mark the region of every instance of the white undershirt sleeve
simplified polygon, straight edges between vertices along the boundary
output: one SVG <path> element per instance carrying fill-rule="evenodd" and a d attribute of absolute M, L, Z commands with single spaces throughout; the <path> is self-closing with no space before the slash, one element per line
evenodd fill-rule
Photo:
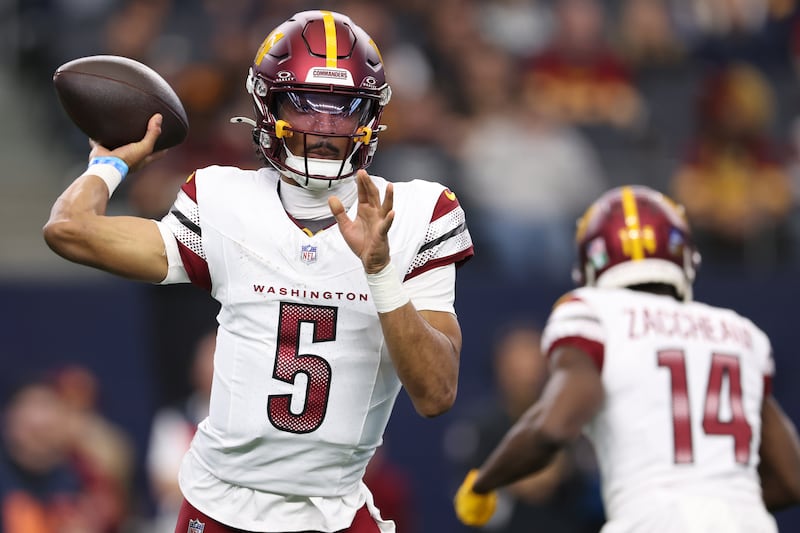
<path fill-rule="evenodd" d="M 182 262 L 176 238 L 167 225 L 163 222 L 154 220 L 161 234 L 165 247 L 168 263 L 168 272 L 165 278 L 157 284 L 164 285 L 182 283 L 188 283 L 190 280 Z"/>

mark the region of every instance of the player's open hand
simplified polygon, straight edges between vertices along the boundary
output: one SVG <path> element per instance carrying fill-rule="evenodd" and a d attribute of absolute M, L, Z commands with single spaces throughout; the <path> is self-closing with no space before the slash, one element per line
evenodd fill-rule
<path fill-rule="evenodd" d="M 497 499 L 497 494 L 493 491 L 486 494 L 481 494 L 475 493 L 472 489 L 478 474 L 478 470 L 474 469 L 469 472 L 456 493 L 454 500 L 454 506 L 456 514 L 460 521 L 466 525 L 477 527 L 485 525 L 491 518 L 495 511 Z"/>
<path fill-rule="evenodd" d="M 329 206 L 338 224 L 343 237 L 351 249 L 362 261 L 365 271 L 370 274 L 379 272 L 390 261 L 388 238 L 388 232 L 392 224 L 394 216 L 393 205 L 393 187 L 391 183 L 387 185 L 385 196 L 382 203 L 377 188 L 366 171 L 362 169 L 357 172 L 356 179 L 358 190 L 358 203 L 356 217 L 353 221 L 349 218 L 341 201 L 335 195 L 329 199 Z"/>
<path fill-rule="evenodd" d="M 125 145 L 119 147 L 112 151 L 106 148 L 94 141 L 90 141 L 92 148 L 90 154 L 90 159 L 99 156 L 114 156 L 123 159 L 130 169 L 133 171 L 162 156 L 166 152 L 163 150 L 153 154 L 155 143 L 161 132 L 161 128 L 163 117 L 159 114 L 155 114 L 150 118 L 145 135 L 141 140 Z"/>

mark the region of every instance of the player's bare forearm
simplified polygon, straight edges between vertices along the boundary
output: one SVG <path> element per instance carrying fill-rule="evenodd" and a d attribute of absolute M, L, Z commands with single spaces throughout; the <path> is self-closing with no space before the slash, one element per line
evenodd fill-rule
<path fill-rule="evenodd" d="M 56 253 L 70 260 L 81 263 L 89 259 L 87 250 L 90 246 L 93 225 L 101 216 L 105 215 L 109 196 L 107 186 L 100 177 L 89 175 L 85 175 L 76 179 L 58 198 L 52 208 L 49 219 L 44 228 L 44 236 L 47 243 Z"/>
<path fill-rule="evenodd" d="M 590 358 L 580 349 L 565 346 L 560 348 L 551 356 L 552 372 L 538 401 L 528 409 L 507 434 L 479 471 L 473 490 L 481 494 L 509 484 L 546 467 L 561 449 L 580 435 L 584 425 L 595 416 L 602 404 L 604 396 L 602 381 L 599 372 Z"/>
<path fill-rule="evenodd" d="M 168 265 L 163 241 L 155 221 L 134 217 L 105 217 L 110 191 L 106 181 L 95 175 L 85 174 L 76 179 L 59 197 L 51 210 L 50 216 L 43 230 L 45 240 L 50 248 L 59 255 L 71 261 L 96 268 L 128 278 L 142 281 L 157 282 L 163 280 L 166 275 Z M 89 156 L 111 156 L 120 158 L 133 168 L 144 163 L 151 155 L 154 143 L 161 130 L 161 115 L 154 115 L 148 124 L 147 132 L 142 140 L 110 151 L 95 143 Z"/>
<path fill-rule="evenodd" d="M 83 213 L 77 216 L 69 218 L 51 217 L 44 229 L 45 240 L 52 250 L 69 261 L 103 270 L 130 279 L 155 283 L 164 279 L 167 272 L 167 258 L 162 238 L 155 222 L 151 220 L 133 217 L 108 217 L 87 213 Z"/>
<path fill-rule="evenodd" d="M 795 427 L 772 396 L 768 396 L 764 401 L 762 409 L 762 440 L 760 452 L 761 460 L 759 472 L 761 478 L 762 494 L 765 504 L 769 510 L 776 511 L 800 503 L 800 442 Z"/>
<path fill-rule="evenodd" d="M 535 403 L 525 414 L 508 432 L 479 470 L 473 490 L 478 493 L 487 493 L 515 482 L 548 466 L 566 442 L 552 439 L 540 430 L 540 423 L 536 420 L 541 418 L 543 406 Z"/>
<path fill-rule="evenodd" d="M 79 178 L 61 195 L 52 208 L 50 217 L 44 228 L 44 238 L 50 248 L 59 255 L 73 262 L 89 266 L 132 279 L 153 282 L 161 281 L 166 276 L 167 264 L 163 242 L 154 221 L 132 217 L 105 217 L 109 190 L 99 177 L 88 175 Z"/>
<path fill-rule="evenodd" d="M 418 312 L 410 302 L 388 313 L 379 313 L 385 339 L 396 370 L 418 413 L 427 417 L 440 415 L 451 408 L 456 398 L 461 342 L 461 334 L 460 327 L 455 316 L 449 313 L 426 311 Z"/>

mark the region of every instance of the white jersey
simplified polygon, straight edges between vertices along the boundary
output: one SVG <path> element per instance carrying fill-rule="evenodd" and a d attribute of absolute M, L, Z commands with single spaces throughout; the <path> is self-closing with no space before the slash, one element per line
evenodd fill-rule
<path fill-rule="evenodd" d="M 230 167 L 211 167 L 197 171 L 182 189 L 170 214 L 164 220 L 178 241 L 185 269 L 194 283 L 206 287 L 221 304 L 210 414 L 200 425 L 182 469 L 179 483 L 189 503 L 227 525 L 251 531 L 339 530 L 348 527 L 355 511 L 371 498 L 361 482 L 367 463 L 379 445 L 401 385 L 390 358 L 360 259 L 349 248 L 335 225 L 312 236 L 300 229 L 284 210 L 278 194 L 279 174 L 267 168 L 252 172 Z M 472 246 L 459 203 L 451 192 L 435 182 L 417 181 L 394 184 L 395 219 L 388 236 L 394 266 L 408 280 L 438 267 L 458 264 L 472 255 Z M 422 308 L 452 312 L 452 302 L 426 299 Z M 372 177 L 383 197 L 387 181 Z M 347 214 L 355 216 L 357 202 Z"/>
<path fill-rule="evenodd" d="M 601 474 L 603 498 L 608 521 L 602 532 L 777 532 L 774 520 L 763 505 L 758 472 L 762 403 L 774 371 L 770 344 L 766 335 L 750 321 L 731 311 L 695 302 L 681 303 L 670 297 L 623 289 L 581 288 L 562 298 L 553 310 L 543 334 L 543 350 L 549 354 L 560 345 L 575 344 L 590 354 L 600 369 L 605 392 L 605 403 L 585 431 L 594 446 Z"/>

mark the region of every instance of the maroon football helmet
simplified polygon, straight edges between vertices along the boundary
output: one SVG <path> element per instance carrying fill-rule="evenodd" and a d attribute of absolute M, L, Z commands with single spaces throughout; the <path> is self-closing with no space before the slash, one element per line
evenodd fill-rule
<path fill-rule="evenodd" d="M 690 229 L 683 212 L 683 208 L 661 193 L 644 186 L 625 186 L 610 190 L 596 200 L 579 220 L 576 235 L 578 262 L 573 272 L 574 281 L 580 285 L 603 287 L 626 287 L 635 285 L 656 283 L 672 285 L 683 300 L 692 299 L 692 286 L 701 258 L 693 243 Z"/>
<path fill-rule="evenodd" d="M 298 13 L 274 29 L 261 44 L 247 78 L 247 89 L 254 99 L 256 118 L 254 139 L 262 156 L 285 175 L 292 177 L 302 186 L 309 188 L 328 188 L 337 181 L 354 175 L 356 171 L 369 165 L 376 150 L 379 132 L 386 127 L 379 124 L 383 109 L 390 99 L 391 91 L 386 81 L 381 54 L 369 35 L 346 16 L 335 12 L 314 10 Z M 328 159 L 304 153 L 309 147 L 308 135 L 349 138 L 345 159 Z M 296 135 L 303 136 L 303 153 L 293 154 L 287 146 L 286 139 Z M 302 118 L 289 120 L 289 116 Z"/>

